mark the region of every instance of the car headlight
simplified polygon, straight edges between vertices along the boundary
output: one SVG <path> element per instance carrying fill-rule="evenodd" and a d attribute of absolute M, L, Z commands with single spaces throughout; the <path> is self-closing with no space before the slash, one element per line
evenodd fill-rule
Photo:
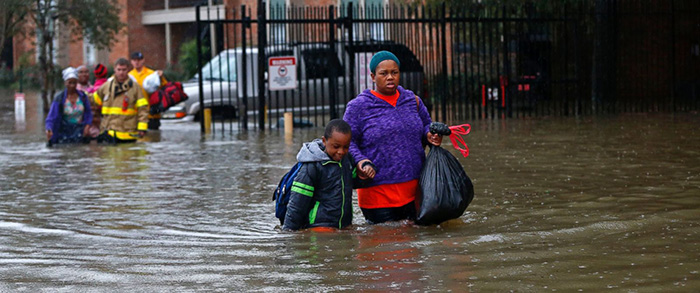
<path fill-rule="evenodd" d="M 179 106 L 173 106 L 164 113 L 163 112 L 162 118 L 167 119 L 179 119 L 184 117 L 188 115 L 187 114 L 185 110 L 185 107 Z"/>

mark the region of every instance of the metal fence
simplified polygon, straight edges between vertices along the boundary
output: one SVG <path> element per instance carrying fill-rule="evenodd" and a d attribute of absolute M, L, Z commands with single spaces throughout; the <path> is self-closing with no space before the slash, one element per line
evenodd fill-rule
<path fill-rule="evenodd" d="M 434 120 L 454 123 L 478 119 L 501 119 L 513 117 L 587 115 L 607 113 L 699 110 L 700 90 L 700 3 L 693 0 L 658 1 L 654 0 L 621 1 L 615 0 L 591 1 L 537 1 L 522 5 L 491 5 L 472 3 L 463 5 L 403 6 L 361 6 L 349 5 L 319 7 L 273 6 L 260 1 L 253 17 L 251 8 L 244 6 L 226 11 L 225 15 L 213 15 L 203 7 L 197 9 L 199 40 L 217 37 L 216 50 L 202 50 L 200 57 L 200 104 L 212 108 L 217 121 L 214 126 L 215 131 L 233 130 L 235 122 L 239 128 L 276 128 L 284 112 L 294 112 L 296 126 L 323 125 L 329 120 L 343 115 L 345 105 L 362 90 L 372 86 L 367 67 L 368 62 L 374 52 L 388 50 L 396 53 L 401 61 L 401 85 L 417 93 L 428 106 Z M 293 89 L 271 91 L 268 86 L 280 75 L 268 72 L 270 58 L 295 57 L 293 74 L 297 79 Z M 200 41 L 198 49 L 208 42 Z"/>

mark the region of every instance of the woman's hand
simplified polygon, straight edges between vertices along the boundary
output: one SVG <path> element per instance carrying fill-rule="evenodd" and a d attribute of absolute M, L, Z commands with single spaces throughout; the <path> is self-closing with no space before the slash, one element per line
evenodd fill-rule
<path fill-rule="evenodd" d="M 53 135 L 53 134 L 52 130 L 46 130 L 47 140 L 50 140 Z"/>
<path fill-rule="evenodd" d="M 375 169 L 370 166 L 369 164 L 362 167 L 365 162 L 372 162 L 368 159 L 364 159 L 357 163 L 358 177 L 361 179 L 373 179 L 376 174 L 376 173 Z"/>
<path fill-rule="evenodd" d="M 434 134 L 430 132 L 428 132 L 427 135 L 427 141 L 431 144 L 435 146 L 440 146 L 442 142 L 443 137 L 439 134 Z"/>
<path fill-rule="evenodd" d="M 90 125 L 85 125 L 85 126 L 83 130 L 83 137 L 86 137 L 90 136 Z"/>

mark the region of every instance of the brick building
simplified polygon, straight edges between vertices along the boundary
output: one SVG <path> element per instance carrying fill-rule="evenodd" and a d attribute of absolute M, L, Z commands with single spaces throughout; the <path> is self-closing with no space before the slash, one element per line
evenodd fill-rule
<path fill-rule="evenodd" d="M 146 57 L 147 66 L 155 68 L 164 68 L 169 64 L 177 63 L 181 44 L 196 37 L 196 27 L 195 23 L 196 5 L 210 5 L 209 13 L 214 19 L 219 12 L 222 18 L 224 14 L 245 5 L 254 15 L 257 8 L 257 0 L 117 0 L 120 7 L 120 20 L 126 24 L 126 28 L 119 34 L 109 50 L 98 50 L 86 40 L 78 40 L 69 33 L 60 34 L 54 44 L 55 51 L 54 60 L 60 66 L 77 66 L 83 64 L 94 64 L 98 63 L 111 64 L 120 57 L 127 57 L 132 51 L 142 51 Z M 27 58 L 30 62 L 36 60 L 35 37 L 25 36 L 16 36 L 12 42 L 12 64 L 17 64 L 20 58 Z M 355 0 L 269 0 L 266 5 L 336 5 L 349 2 L 359 3 Z M 361 3 L 383 3 L 382 0 L 362 0 Z M 207 13 L 202 13 L 202 18 L 207 19 Z"/>

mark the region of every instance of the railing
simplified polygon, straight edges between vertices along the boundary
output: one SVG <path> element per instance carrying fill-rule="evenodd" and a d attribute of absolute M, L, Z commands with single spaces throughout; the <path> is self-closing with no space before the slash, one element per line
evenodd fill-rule
<path fill-rule="evenodd" d="M 627 1 L 589 1 L 539 1 L 525 5 L 491 6 L 475 3 L 459 6 L 374 6 L 309 7 L 261 6 L 254 18 L 249 8 L 234 9 L 224 19 L 199 22 L 200 31 L 208 33 L 211 23 L 215 24 L 219 49 L 234 48 L 258 49 L 255 54 L 232 55 L 243 67 L 233 94 L 226 95 L 223 91 L 232 91 L 231 87 L 221 87 L 219 97 L 227 96 L 241 128 L 255 127 L 259 128 L 274 127 L 284 111 L 296 111 L 299 116 L 314 125 L 323 125 L 330 119 L 342 116 L 345 104 L 362 90 L 371 86 L 365 64 L 374 52 L 385 49 L 394 51 L 402 61 L 402 84 L 418 93 L 430 108 L 433 119 L 453 123 L 479 119 L 501 119 L 511 117 L 588 115 L 606 113 L 664 111 L 688 111 L 700 109 L 700 32 L 697 28 L 700 11 L 700 1 L 688 0 L 663 1 L 649 0 Z M 269 92 L 265 76 L 267 57 L 293 55 L 298 59 L 297 75 L 300 79 L 298 90 Z M 202 87 L 215 91 L 214 86 L 205 82 Z"/>

